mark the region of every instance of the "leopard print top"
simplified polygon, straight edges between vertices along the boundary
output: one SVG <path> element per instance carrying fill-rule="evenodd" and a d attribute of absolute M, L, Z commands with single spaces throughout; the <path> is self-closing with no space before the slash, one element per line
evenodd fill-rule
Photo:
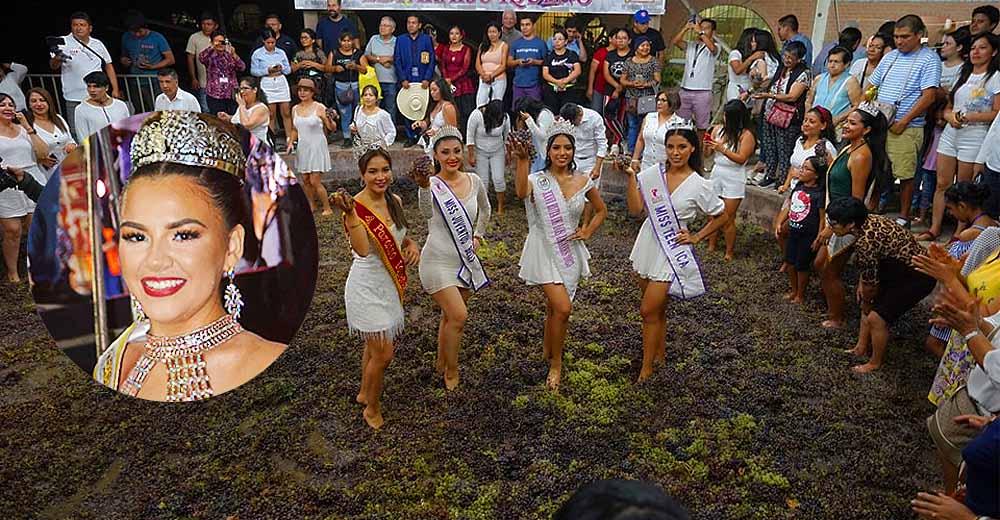
<path fill-rule="evenodd" d="M 913 268 L 912 256 L 926 254 L 926 249 L 917 242 L 911 233 L 888 218 L 877 215 L 870 215 L 861 228 L 859 237 L 855 246 L 855 261 L 860 274 L 861 281 L 870 284 L 877 284 L 879 276 L 879 265 L 882 260 L 893 259 Z"/>

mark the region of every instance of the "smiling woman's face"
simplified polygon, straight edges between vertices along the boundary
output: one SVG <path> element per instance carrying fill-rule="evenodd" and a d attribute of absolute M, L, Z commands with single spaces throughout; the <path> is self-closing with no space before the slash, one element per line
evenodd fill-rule
<path fill-rule="evenodd" d="M 190 323 L 205 324 L 218 317 L 221 310 L 219 287 L 224 271 L 235 265 L 242 252 L 242 225 L 227 231 L 222 213 L 212 201 L 208 192 L 191 177 L 179 175 L 138 178 L 128 184 L 122 206 L 119 248 L 122 273 L 131 294 L 139 301 L 158 334 L 170 334 L 175 327 L 180 333 L 191 330 Z"/>

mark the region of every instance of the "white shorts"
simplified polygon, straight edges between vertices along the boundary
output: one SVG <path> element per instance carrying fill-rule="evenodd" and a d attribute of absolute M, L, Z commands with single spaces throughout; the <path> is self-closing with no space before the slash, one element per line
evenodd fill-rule
<path fill-rule="evenodd" d="M 736 170 L 722 167 L 715 167 L 712 171 L 711 178 L 715 191 L 720 197 L 727 199 L 741 199 L 745 198 L 746 188 L 746 175 L 745 170 L 741 169 Z"/>
<path fill-rule="evenodd" d="M 944 128 L 940 137 L 937 150 L 942 155 L 957 158 L 960 162 L 974 163 L 989 130 L 989 126 L 977 124 L 957 129 L 949 125 Z"/>

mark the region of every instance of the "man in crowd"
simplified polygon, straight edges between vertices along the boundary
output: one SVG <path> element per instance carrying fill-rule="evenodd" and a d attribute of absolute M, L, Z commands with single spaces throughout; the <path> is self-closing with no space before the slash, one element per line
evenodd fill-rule
<path fill-rule="evenodd" d="M 1000 22 L 1000 9 L 993 5 L 986 5 L 975 8 L 972 12 L 972 20 L 969 28 L 972 35 L 984 33 L 993 33 Z"/>
<path fill-rule="evenodd" d="M 711 119 L 712 89 L 714 78 L 715 63 L 721 50 L 714 39 L 717 24 L 713 19 L 705 18 L 697 24 L 690 22 L 674 37 L 672 43 L 680 49 L 685 51 L 685 66 L 680 89 L 681 106 L 677 113 L 679 117 L 694 120 L 700 135 L 707 129 Z M 688 41 L 685 37 L 689 32 L 696 36 L 695 41 Z"/>
<path fill-rule="evenodd" d="M 186 47 L 187 70 L 191 79 L 191 88 L 193 93 L 197 98 L 202 111 L 208 113 L 207 96 L 205 89 L 207 82 L 207 71 L 205 65 L 201 63 L 198 57 L 203 50 L 211 46 L 211 35 L 218 27 L 217 21 L 212 13 L 205 11 L 199 18 L 200 31 L 196 32 L 189 37 Z"/>
<path fill-rule="evenodd" d="M 70 126 L 75 128 L 74 117 L 76 107 L 88 97 L 86 84 L 83 79 L 89 72 L 100 71 L 105 72 L 110 81 L 112 96 L 117 98 L 121 97 L 115 72 L 110 54 L 102 42 L 90 36 L 93 28 L 90 16 L 83 12 L 75 12 L 70 17 L 71 33 L 64 37 L 65 43 L 61 48 L 61 53 L 52 57 L 49 62 L 51 70 L 60 70 L 63 95 L 66 105 L 65 117 Z"/>
<path fill-rule="evenodd" d="M 839 33 L 837 41 L 830 42 L 823 46 L 812 63 L 812 70 L 814 74 L 819 74 L 825 70 L 827 58 L 830 52 L 833 48 L 838 46 L 843 47 L 851 51 L 854 59 L 859 59 L 858 51 L 862 37 L 861 31 L 855 27 L 847 27 Z M 865 51 L 861 51 L 860 57 L 865 57 Z M 846 65 L 850 67 L 851 63 Z"/>
<path fill-rule="evenodd" d="M 133 91 L 139 92 L 140 100 L 133 100 L 133 104 L 139 101 L 140 106 L 135 107 L 138 113 L 152 109 L 155 96 L 160 93 L 158 82 L 152 81 L 158 70 L 175 64 L 174 56 L 165 37 L 158 32 L 150 30 L 142 13 L 133 10 L 126 14 L 126 22 L 127 32 L 122 35 L 121 44 L 122 53 L 120 61 L 123 66 L 128 67 L 129 74 L 139 76 L 145 76 L 149 79 L 128 79 L 136 87 Z"/>
<path fill-rule="evenodd" d="M 896 21 L 893 38 L 897 48 L 887 54 L 871 74 L 870 84 L 878 88 L 877 102 L 895 106 L 895 113 L 889 120 L 890 125 L 886 148 L 892 167 L 893 176 L 900 181 L 901 211 L 901 225 L 908 226 L 918 154 L 923 143 L 923 131 L 925 123 L 925 112 L 933 104 L 940 81 L 942 66 L 937 53 L 921 44 L 921 39 L 926 33 L 926 28 L 921 18 L 915 15 L 907 15 Z"/>
<path fill-rule="evenodd" d="M 526 15 L 522 15 L 520 22 L 522 37 L 514 42 L 510 47 L 508 65 L 514 69 L 513 90 L 512 99 L 519 99 L 523 97 L 530 97 L 537 100 L 542 100 L 541 69 L 548 50 L 544 42 L 534 34 L 534 20 Z"/>
<path fill-rule="evenodd" d="M 276 47 L 285 53 L 290 64 L 294 61 L 294 57 L 298 49 L 298 44 L 288 35 L 281 32 L 282 27 L 282 23 L 279 15 L 271 13 L 265 17 L 265 27 L 272 30 L 276 36 Z M 263 46 L 263 36 L 259 34 L 256 38 L 253 49 L 254 50 Z"/>
<path fill-rule="evenodd" d="M 154 109 L 158 111 L 163 110 L 182 110 L 186 111 L 199 112 L 201 109 L 199 102 L 195 96 L 179 88 L 179 83 L 178 76 L 175 70 L 171 68 L 162 68 L 157 73 L 160 89 L 162 93 L 158 95 L 155 101 Z"/>
<path fill-rule="evenodd" d="M 578 54 L 581 63 L 585 63 L 588 56 L 585 45 L 582 39 L 581 24 L 575 17 L 568 19 L 563 27 L 568 37 L 566 48 L 572 50 Z M 546 42 L 547 47 L 549 51 L 554 50 L 553 39 L 551 35 Z"/>
<path fill-rule="evenodd" d="M 633 18 L 633 28 L 629 35 L 632 43 L 632 51 L 635 51 L 637 37 L 644 36 L 651 44 L 651 50 L 653 54 L 657 59 L 661 59 L 666 46 L 661 33 L 655 29 L 650 28 L 649 25 L 651 18 L 647 10 L 643 9 L 636 12 Z"/>
<path fill-rule="evenodd" d="M 391 16 L 383 16 L 380 21 L 378 34 L 371 37 L 366 46 L 364 52 L 370 64 L 374 64 L 374 68 L 379 82 L 382 94 L 382 106 L 394 120 L 396 116 L 397 77 L 394 65 L 394 54 L 397 38 L 393 35 L 397 24 Z"/>
<path fill-rule="evenodd" d="M 15 110 L 22 111 L 26 109 L 26 102 L 24 94 L 21 88 L 21 84 L 29 72 L 26 65 L 10 62 L 12 63 L 0 63 L 0 93 L 5 93 L 13 98 L 15 105 Z"/>
<path fill-rule="evenodd" d="M 329 52 L 335 50 L 339 47 L 340 34 L 346 30 L 355 35 L 360 34 L 355 23 L 341 13 L 341 0 L 328 0 L 327 4 L 328 16 L 318 21 L 315 30 L 325 52 Z M 360 42 L 356 38 L 355 47 L 360 48 Z"/>
<path fill-rule="evenodd" d="M 800 41 L 806 46 L 806 54 L 803 59 L 804 63 L 809 64 L 813 63 L 813 46 L 811 40 L 803 34 L 798 32 L 799 28 L 799 22 L 797 18 L 793 13 L 779 18 L 777 35 L 782 40 L 783 44 L 782 53 L 784 53 L 785 47 L 792 41 Z M 824 70 L 823 67 L 817 70 Z"/>
<path fill-rule="evenodd" d="M 502 18 L 501 39 L 507 43 L 508 47 L 523 36 L 521 32 L 517 27 L 517 17 L 515 13 L 512 9 L 505 9 L 502 14 Z"/>
<path fill-rule="evenodd" d="M 560 108 L 559 117 L 572 122 L 575 127 L 573 132 L 575 140 L 575 161 L 579 174 L 590 175 L 599 188 L 603 164 L 608 147 L 605 124 L 602 116 L 595 111 L 573 103 L 566 103 Z M 583 225 L 588 226 L 593 215 L 591 204 L 587 202 L 584 210 Z"/>
<path fill-rule="evenodd" d="M 406 17 L 407 33 L 397 38 L 394 49 L 393 64 L 402 89 L 408 89 L 411 82 L 419 82 L 422 89 L 428 89 L 430 82 L 434 76 L 435 64 L 434 42 L 430 36 L 424 32 L 420 31 L 421 22 L 418 16 L 412 14 Z M 404 147 L 413 147 L 417 142 L 417 136 L 408 121 L 404 126 L 408 139 Z"/>

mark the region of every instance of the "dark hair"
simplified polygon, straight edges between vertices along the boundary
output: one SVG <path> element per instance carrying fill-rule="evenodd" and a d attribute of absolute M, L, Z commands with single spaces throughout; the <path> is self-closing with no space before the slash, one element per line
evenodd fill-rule
<path fill-rule="evenodd" d="M 946 202 L 954 204 L 964 203 L 971 208 L 976 209 L 982 209 L 989 198 L 991 191 L 989 186 L 968 181 L 959 181 L 948 188 L 944 194 Z"/>
<path fill-rule="evenodd" d="M 85 12 L 81 11 L 75 11 L 69 17 L 71 24 L 73 20 L 82 20 L 87 22 L 88 24 L 93 25 L 91 17 Z"/>
<path fill-rule="evenodd" d="M 880 26 L 876 32 L 881 34 L 886 35 L 891 39 L 895 29 L 896 21 L 890 20 L 885 22 Z"/>
<path fill-rule="evenodd" d="M 313 52 L 316 52 L 317 48 L 321 46 L 317 43 L 318 36 L 314 30 L 309 28 L 305 28 L 300 31 L 300 38 L 302 34 L 307 34 L 313 41 Z M 306 48 L 302 47 L 303 51 Z M 301 41 L 300 46 L 301 48 Z"/>
<path fill-rule="evenodd" d="M 968 26 L 963 26 L 945 35 L 950 36 L 955 42 L 957 47 L 960 47 L 959 56 L 964 60 L 968 60 L 971 44 L 971 33 Z"/>
<path fill-rule="evenodd" d="M 966 59 L 962 66 L 962 68 L 958 78 L 950 93 L 950 98 L 953 104 L 955 95 L 961 86 L 965 84 L 972 73 L 973 69 L 973 65 L 969 59 Z M 979 39 L 985 39 L 993 50 L 995 52 L 1000 51 L 1000 37 L 990 33 L 981 33 L 970 38 L 969 50 Z M 997 71 L 1000 66 L 1000 52 L 991 58 L 987 65 L 987 71 L 983 83 L 985 85 Z"/>
<path fill-rule="evenodd" d="M 579 117 L 582 113 L 582 108 L 575 103 L 565 103 L 561 108 L 559 113 L 559 117 L 563 119 L 572 123 L 575 123 L 577 117 Z"/>
<path fill-rule="evenodd" d="M 207 20 L 211 20 L 215 22 L 218 22 L 216 15 L 210 11 L 203 11 L 200 15 L 198 20 L 200 24 L 201 23 Z"/>
<path fill-rule="evenodd" d="M 363 96 L 367 91 L 371 90 L 373 94 L 377 97 L 378 97 L 378 90 L 375 86 L 371 84 L 367 84 L 364 88 L 361 89 L 360 95 Z"/>
<path fill-rule="evenodd" d="M 717 29 L 717 22 L 714 20 L 710 18 L 702 18 L 698 24 L 708 22 L 711 26 L 713 32 Z"/>
<path fill-rule="evenodd" d="M 249 76 L 244 76 L 239 79 L 239 83 L 247 82 L 256 92 L 256 97 L 258 102 L 266 105 L 268 103 L 266 94 L 263 89 L 260 88 L 260 79 L 254 76 L 248 75 Z"/>
<path fill-rule="evenodd" d="M 354 40 L 353 39 L 358 36 L 354 34 L 351 30 L 347 29 L 346 29 L 341 32 L 341 33 L 339 37 L 339 41 L 343 41 L 346 39 Z"/>
<path fill-rule="evenodd" d="M 270 19 L 274 19 L 278 21 L 280 23 L 282 23 L 281 17 L 277 14 L 273 12 L 271 12 L 264 16 L 264 18 L 263 18 L 265 22 Z"/>
<path fill-rule="evenodd" d="M 807 51 L 805 44 L 800 41 L 791 41 L 786 44 L 784 48 L 784 52 L 791 54 L 795 56 L 801 61 L 805 56 Z"/>
<path fill-rule="evenodd" d="M 827 171 L 830 165 L 829 165 L 825 156 L 820 156 L 814 155 L 806 158 L 805 162 L 809 163 L 816 172 L 817 174 L 816 182 L 818 186 L 825 186 L 825 180 L 827 175 Z"/>
<path fill-rule="evenodd" d="M 827 215 L 832 223 L 839 224 L 854 224 L 860 228 L 868 217 L 868 211 L 864 203 L 860 200 L 854 197 L 843 197 L 832 200 L 826 208 Z"/>
<path fill-rule="evenodd" d="M 678 135 L 683 137 L 690 143 L 694 149 L 689 157 L 688 164 L 697 174 L 704 174 L 704 167 L 701 146 L 697 133 L 693 130 L 687 129 L 671 129 L 666 132 L 664 139 L 664 147 L 671 136 Z"/>
<path fill-rule="evenodd" d="M 787 27 L 791 29 L 797 33 L 799 29 L 799 22 L 797 18 L 794 14 L 790 14 L 782 17 L 778 20 L 778 25 Z"/>
<path fill-rule="evenodd" d="M 559 133 L 551 136 L 547 139 L 545 152 L 544 169 L 549 170 L 551 166 L 551 158 L 549 157 L 549 153 L 554 143 L 554 141 L 557 137 L 561 136 L 568 137 L 570 144 L 574 151 L 574 156 L 571 160 L 569 166 L 570 172 L 575 172 L 577 168 L 577 165 L 575 161 L 575 156 L 576 146 L 575 137 L 571 134 L 563 133 Z"/>
<path fill-rule="evenodd" d="M 99 70 L 97 71 L 93 71 L 84 76 L 83 80 L 86 85 L 94 84 L 100 87 L 111 88 L 110 80 L 108 76 L 105 72 Z"/>
<path fill-rule="evenodd" d="M 144 16 L 140 11 L 132 9 L 127 11 L 124 18 L 124 22 L 127 30 L 132 31 L 148 27 Z"/>
<path fill-rule="evenodd" d="M 670 108 L 672 112 L 676 112 L 680 107 L 682 102 L 677 88 L 669 88 L 659 93 L 658 95 L 666 95 L 667 104 Z"/>
<path fill-rule="evenodd" d="M 179 78 L 175 69 L 168 67 L 157 70 L 157 77 L 165 77 L 169 76 L 174 78 L 175 80 Z"/>
<path fill-rule="evenodd" d="M 739 51 L 742 59 L 746 59 L 751 53 L 751 43 L 754 33 L 758 30 L 752 27 L 748 27 L 741 32 L 736 44 L 735 49 Z"/>
<path fill-rule="evenodd" d="M 0 103 L 1 103 L 5 100 L 10 100 L 12 104 L 15 103 L 13 97 L 6 93 L 0 92 Z"/>
<path fill-rule="evenodd" d="M 482 43 L 480 45 L 480 51 L 481 53 L 489 51 L 491 44 L 488 35 L 488 31 L 490 27 L 496 28 L 500 36 L 503 34 L 502 29 L 500 24 L 495 21 L 488 21 L 484 30 Z M 498 38 L 498 41 L 503 41 L 502 38 Z"/>
<path fill-rule="evenodd" d="M 615 479 L 596 481 L 581 487 L 564 503 L 556 513 L 552 520 L 689 520 L 689 514 L 679 503 L 669 496 L 656 484 L 644 481 Z"/>
<path fill-rule="evenodd" d="M 972 16 L 979 14 L 985 15 L 989 20 L 991 25 L 996 26 L 1000 21 L 1000 9 L 992 5 L 984 5 L 975 8 L 972 12 Z"/>
<path fill-rule="evenodd" d="M 250 214 L 240 178 L 229 173 L 212 168 L 185 165 L 169 162 L 155 162 L 141 167 L 131 174 L 126 184 L 126 189 L 136 178 L 176 175 L 188 177 L 207 191 L 214 205 L 222 214 L 224 223 L 229 230 L 233 229 L 237 224 L 246 224 Z M 247 233 L 252 235 L 252 227 L 247 227 Z"/>
<path fill-rule="evenodd" d="M 535 23 L 536 19 L 531 13 L 526 12 L 522 12 L 517 15 L 518 24 L 519 23 L 524 20 L 528 20 L 533 24 Z"/>
<path fill-rule="evenodd" d="M 894 41 L 892 37 L 886 34 L 881 32 L 877 32 L 870 37 L 873 39 L 878 39 L 882 41 L 883 45 L 883 53 L 886 46 L 891 48 L 895 48 L 894 45 Z"/>
<path fill-rule="evenodd" d="M 565 40 L 569 40 L 568 34 L 564 29 L 560 28 L 554 30 L 552 35 L 553 37 L 557 34 L 561 34 Z"/>
<path fill-rule="evenodd" d="M 262 41 L 269 39 L 277 39 L 277 35 L 272 29 L 265 27 L 260 32 L 260 37 Z"/>
<path fill-rule="evenodd" d="M 871 129 L 865 138 L 869 146 L 872 157 L 871 173 L 868 183 L 875 182 L 876 193 L 881 193 L 890 186 L 893 181 L 886 149 L 886 144 L 888 124 L 884 115 L 878 111 L 874 116 L 860 109 L 855 109 L 865 127 Z"/>
<path fill-rule="evenodd" d="M 749 130 L 752 134 L 755 126 L 753 122 L 750 111 L 745 103 L 739 99 L 733 99 L 725 103 L 723 110 L 723 133 L 726 143 L 730 149 L 737 150 L 739 147 L 741 137 L 744 130 Z"/>
<path fill-rule="evenodd" d="M 443 77 L 439 77 L 431 83 L 437 85 L 441 96 L 441 101 L 452 103 L 454 106 L 455 102 L 451 89 Z M 434 101 L 429 92 L 429 87 L 428 89 L 428 105 L 423 119 L 429 121 L 431 118 L 431 114 L 437 102 Z"/>
<path fill-rule="evenodd" d="M 32 87 L 26 93 L 26 101 L 30 102 L 31 95 L 37 93 L 45 99 L 48 106 L 47 115 L 54 125 L 63 131 L 68 133 L 68 129 L 63 122 L 62 118 L 58 117 L 58 104 L 50 92 L 43 88 L 39 87 Z M 25 112 L 29 124 L 33 125 L 35 120 L 35 116 L 33 111 L 29 109 Z"/>
<path fill-rule="evenodd" d="M 757 50 L 765 52 L 767 55 L 771 56 L 774 61 L 780 64 L 782 62 L 781 57 L 778 51 L 773 34 L 769 31 L 759 29 L 755 31 L 753 38 L 757 45 Z"/>
<path fill-rule="evenodd" d="M 828 60 L 830 55 L 831 56 L 838 54 L 842 57 L 844 64 L 848 67 L 850 67 L 853 57 L 853 52 L 848 49 L 848 48 L 838 45 L 831 50 L 828 54 Z"/>
<path fill-rule="evenodd" d="M 939 121 L 937 113 L 947 107 L 949 96 L 939 89 L 932 104 L 925 113 L 925 118 L 924 133 L 921 147 L 918 156 L 921 161 L 917 164 L 922 164 L 928 153 L 936 153 L 936 151 L 931 149 L 931 143 Z"/>
<path fill-rule="evenodd" d="M 901 27 L 909 29 L 915 33 L 926 34 L 926 27 L 922 19 L 918 15 L 912 14 L 908 14 L 897 20 L 893 30 Z"/>
<path fill-rule="evenodd" d="M 841 31 L 838 37 L 838 45 L 853 50 L 860 44 L 862 37 L 862 33 L 857 27 L 847 27 Z"/>
<path fill-rule="evenodd" d="M 812 113 L 817 115 L 822 123 L 823 123 L 827 126 L 820 132 L 820 138 L 824 139 L 831 143 L 836 144 L 837 140 L 835 128 L 831 112 L 824 107 L 819 106 L 814 106 L 805 113 Z M 804 134 L 799 140 L 803 142 L 806 140 Z"/>
<path fill-rule="evenodd" d="M 495 99 L 490 101 L 482 107 L 483 112 L 482 112 L 484 124 L 487 133 L 491 132 L 494 129 L 502 127 L 507 115 L 503 108 L 503 101 L 499 99 Z"/>
<path fill-rule="evenodd" d="M 618 34 L 624 32 L 631 40 L 631 34 L 628 28 L 624 27 L 618 27 L 611 32 L 611 36 L 616 38 Z"/>
<path fill-rule="evenodd" d="M 384 195 L 387 207 L 391 218 L 397 227 L 409 227 L 403 209 L 391 190 L 387 188 Z M 392 167 L 392 159 L 389 153 L 385 150 L 381 148 L 373 148 L 361 156 L 358 160 L 359 173 L 363 175 L 371 159 L 377 156 L 386 160 L 391 170 Z"/>
<path fill-rule="evenodd" d="M 564 24 L 566 29 L 570 29 L 570 28 L 578 30 L 578 31 L 582 29 L 583 25 L 578 18 L 574 17 L 570 17 L 572 18 L 567 19 Z"/>
<path fill-rule="evenodd" d="M 539 115 L 545 107 L 542 102 L 531 97 L 523 97 L 516 102 L 516 109 L 518 112 L 522 111 L 528 113 L 531 117 L 537 121 Z"/>
<path fill-rule="evenodd" d="M 210 36 L 210 41 L 213 41 L 216 37 L 221 36 L 224 38 L 228 38 L 224 31 L 220 29 L 215 29 Z"/>
<path fill-rule="evenodd" d="M 806 53 L 806 47 L 801 41 L 789 41 L 783 51 L 797 57 L 799 61 L 789 72 L 789 78 L 786 84 L 785 94 L 790 91 L 795 79 L 800 75 L 802 71 L 806 70 L 811 64 L 805 63 L 803 59 Z M 782 58 L 772 78 L 772 85 L 777 84 L 784 73 L 787 69 Z M 804 91 L 799 100 L 800 103 L 806 97 L 807 93 Z"/>

